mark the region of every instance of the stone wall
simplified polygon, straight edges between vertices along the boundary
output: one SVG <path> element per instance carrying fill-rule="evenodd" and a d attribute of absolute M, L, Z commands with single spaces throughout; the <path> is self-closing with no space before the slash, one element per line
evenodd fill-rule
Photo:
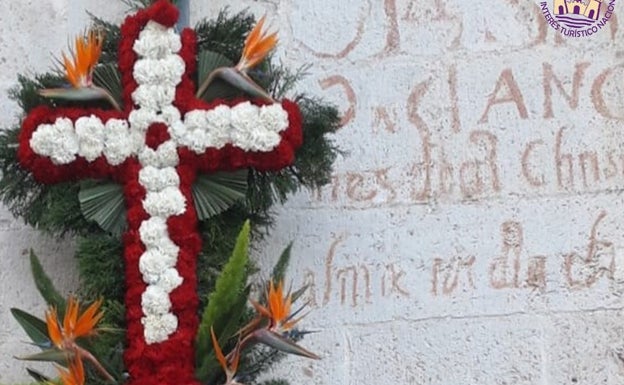
<path fill-rule="evenodd" d="M 303 325 L 319 332 L 306 337 L 303 344 L 324 357 L 317 363 L 289 357 L 277 372 L 303 384 L 616 384 L 624 381 L 624 321 L 621 296 L 624 291 L 624 237 L 619 210 L 623 207 L 624 165 L 622 63 L 624 30 L 615 14 L 592 36 L 568 37 L 551 28 L 538 2 L 431 0 L 258 1 L 244 0 L 230 6 L 231 11 L 249 8 L 257 15 L 265 14 L 281 34 L 277 58 L 292 67 L 313 63 L 300 88 L 338 104 L 345 124 L 334 138 L 347 153 L 338 160 L 332 183 L 320 191 L 299 193 L 281 209 L 273 232 L 254 252 L 267 268 L 288 242 L 295 239 L 291 277 L 296 285 L 307 283 L 312 311 Z M 22 369 L 10 356 L 28 350 L 7 309 L 11 307 L 42 308 L 29 276 L 24 251 L 33 246 L 59 281 L 72 269 L 71 241 L 55 242 L 26 229 L 3 210 L 0 222 L 2 242 L 0 329 L 0 383 L 25 379 Z M 0 14 L 0 57 L 5 69 L 0 76 L 3 91 L 15 83 L 16 73 L 46 70 L 52 63 L 50 54 L 63 50 L 69 36 L 85 27 L 83 8 L 69 8 L 69 1 L 3 2 L 11 11 Z M 124 6 L 88 0 L 83 7 L 108 19 L 120 20 Z M 192 20 L 213 14 L 230 2 L 220 0 L 191 3 Z M 0 103 L 4 126 L 16 122 L 16 106 L 3 97 Z M 77 282 L 73 272 L 65 288 Z"/>

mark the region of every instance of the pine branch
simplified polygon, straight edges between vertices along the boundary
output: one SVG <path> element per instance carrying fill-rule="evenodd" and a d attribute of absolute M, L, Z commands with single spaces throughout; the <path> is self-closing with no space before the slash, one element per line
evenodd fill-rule
<path fill-rule="evenodd" d="M 119 26 L 106 21 L 90 13 L 88 14 L 92 21 L 93 27 L 103 32 L 105 37 L 102 48 L 102 52 L 100 58 L 99 63 L 104 64 L 109 64 L 109 63 L 117 65 L 118 57 L 118 48 L 121 37 L 120 27 Z"/>
<path fill-rule="evenodd" d="M 227 8 L 220 12 L 216 19 L 212 20 L 204 20 L 198 23 L 195 28 L 198 42 L 198 51 L 207 50 L 219 53 L 236 63 L 240 57 L 244 43 L 244 39 L 255 23 L 254 17 L 247 12 L 243 12 L 230 16 Z"/>

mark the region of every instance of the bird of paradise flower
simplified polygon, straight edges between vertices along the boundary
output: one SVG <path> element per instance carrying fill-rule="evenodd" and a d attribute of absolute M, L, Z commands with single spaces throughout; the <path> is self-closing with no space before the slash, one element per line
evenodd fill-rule
<path fill-rule="evenodd" d="M 70 87 L 64 88 L 53 88 L 40 90 L 39 94 L 45 97 L 79 101 L 85 101 L 101 99 L 105 99 L 117 110 L 121 110 L 120 106 L 112 95 L 104 88 L 97 86 L 93 83 L 93 75 L 101 54 L 104 37 L 102 33 L 95 30 L 90 30 L 85 34 L 76 37 L 74 41 L 74 46 L 69 48 L 70 55 L 62 54 L 62 60 L 59 60 L 66 79 L 69 83 Z"/>

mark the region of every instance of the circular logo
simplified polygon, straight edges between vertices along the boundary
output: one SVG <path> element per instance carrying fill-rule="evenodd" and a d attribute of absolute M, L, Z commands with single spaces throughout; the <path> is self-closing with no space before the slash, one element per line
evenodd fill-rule
<path fill-rule="evenodd" d="M 583 37 L 592 35 L 602 29 L 613 15 L 615 4 L 615 0 L 552 0 L 552 8 L 549 7 L 547 2 L 540 3 L 543 15 L 550 26 L 565 36 L 572 37 Z"/>

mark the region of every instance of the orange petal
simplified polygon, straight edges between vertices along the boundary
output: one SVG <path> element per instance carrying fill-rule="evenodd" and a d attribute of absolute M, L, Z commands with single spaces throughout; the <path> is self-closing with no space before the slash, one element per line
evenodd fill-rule
<path fill-rule="evenodd" d="M 278 323 L 286 317 L 285 310 L 285 304 L 283 296 L 283 282 L 280 282 L 276 289 L 271 280 L 270 289 L 270 305 L 273 318 L 274 322 Z"/>
<path fill-rule="evenodd" d="M 215 353 L 216 357 L 224 371 L 227 373 L 229 371 L 226 359 L 220 347 L 217 339 L 214 332 L 213 328 L 211 326 L 211 334 L 213 346 Z"/>
<path fill-rule="evenodd" d="M 282 313 L 283 318 L 285 318 L 289 316 L 292 302 L 292 295 L 290 294 L 289 293 L 288 297 L 284 298 L 283 307 L 283 315 Z"/>
<path fill-rule="evenodd" d="M 74 330 L 74 336 L 77 337 L 85 336 L 93 332 L 94 328 L 103 316 L 103 311 L 96 314 L 101 306 L 102 302 L 102 298 L 89 306 L 85 312 L 81 315 L 77 322 L 76 326 Z"/>
<path fill-rule="evenodd" d="M 235 374 L 237 371 L 239 365 L 240 359 L 241 354 L 240 356 L 241 349 L 239 344 L 237 344 L 233 353 L 232 362 L 230 370 L 231 375 Z"/>
<path fill-rule="evenodd" d="M 278 323 L 283 317 L 283 311 L 282 306 L 283 302 L 282 297 L 282 283 L 280 282 L 277 286 L 277 288 L 273 288 L 273 294 L 271 297 L 271 311 L 273 314 L 273 319 Z"/>
<path fill-rule="evenodd" d="M 69 49 L 72 58 L 70 59 L 63 55 L 66 77 L 74 88 L 79 88 L 91 86 L 92 73 L 102 52 L 103 36 L 100 32 L 91 31 L 78 37 L 74 41 L 74 46 Z"/>
<path fill-rule="evenodd" d="M 264 24 L 265 20 L 265 16 L 263 16 L 252 30 L 247 37 L 245 41 L 243 53 L 243 57 L 248 57 L 249 49 L 253 48 L 261 37 L 262 28 Z"/>
<path fill-rule="evenodd" d="M 64 319 L 63 326 L 64 335 L 68 336 L 72 335 L 74 329 L 77 321 L 79 306 L 78 302 L 76 300 L 74 296 L 70 296 L 68 300 L 67 307 Z"/>
<path fill-rule="evenodd" d="M 255 27 L 251 31 L 246 39 L 241 58 L 236 68 L 244 72 L 244 71 L 255 66 L 264 59 L 277 43 L 277 32 L 267 36 L 266 31 L 262 31 L 266 17 L 262 17 Z"/>
<path fill-rule="evenodd" d="M 276 45 L 278 41 L 277 37 L 277 33 L 274 33 L 261 40 L 252 48 L 250 54 L 246 57 L 249 63 L 248 65 L 250 68 L 255 66 L 261 62 Z"/>
<path fill-rule="evenodd" d="M 88 60 L 87 72 L 91 73 L 98 61 L 101 53 L 103 41 L 103 34 L 92 30 L 89 34 L 88 39 L 88 47 L 89 51 Z"/>
<path fill-rule="evenodd" d="M 68 370 L 58 367 L 59 374 L 63 385 L 84 385 L 85 381 L 84 368 L 80 355 L 76 354 L 74 359 L 70 363 Z"/>
<path fill-rule="evenodd" d="M 275 292 L 273 284 L 273 282 L 270 282 L 267 297 L 267 306 L 271 314 L 271 318 L 275 318 L 274 317 L 276 310 Z"/>
<path fill-rule="evenodd" d="M 78 385 L 83 385 L 85 382 L 85 376 L 84 367 L 80 355 L 76 355 L 76 359 L 75 360 L 70 366 L 70 370 L 75 380 L 75 384 Z"/>
<path fill-rule="evenodd" d="M 85 42 L 84 37 L 81 36 L 76 38 L 75 43 L 75 48 L 76 50 L 74 58 L 75 63 L 77 68 L 80 73 L 84 73 L 85 69 L 84 63 L 87 58 L 86 56 L 88 52 Z"/>
<path fill-rule="evenodd" d="M 56 309 L 52 308 L 45 312 L 45 315 L 48 332 L 50 339 L 55 346 L 60 347 L 62 346 L 63 340 L 62 334 L 59 327 Z"/>
<path fill-rule="evenodd" d="M 66 76 L 66 78 L 70 83 L 73 87 L 77 88 L 79 87 L 77 73 L 76 69 L 74 67 L 73 62 L 68 59 L 64 53 L 63 55 L 63 59 Z"/>
<path fill-rule="evenodd" d="M 257 302 L 251 299 L 249 299 L 252 305 L 259 314 L 265 317 L 270 318 L 272 317 L 271 312 L 271 311 Z"/>

